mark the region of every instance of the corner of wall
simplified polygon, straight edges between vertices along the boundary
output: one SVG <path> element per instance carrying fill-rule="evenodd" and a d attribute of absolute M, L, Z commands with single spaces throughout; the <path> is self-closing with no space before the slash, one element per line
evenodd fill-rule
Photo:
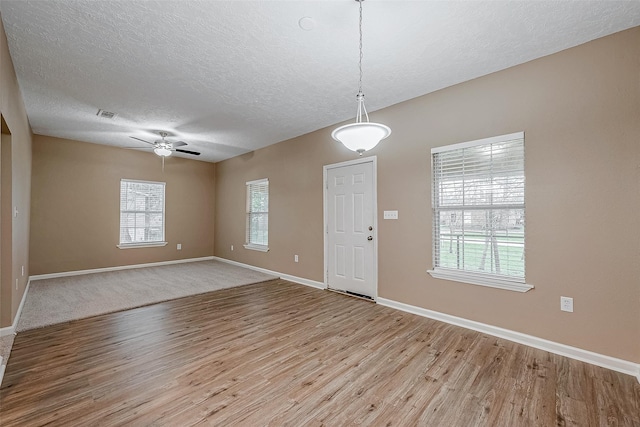
<path fill-rule="evenodd" d="M 2 134 L 11 136 L 8 148 L 11 154 L 10 159 L 11 188 L 10 194 L 6 194 L 2 197 L 9 205 L 9 225 L 12 235 L 11 251 L 3 252 L 3 259 L 7 261 L 10 253 L 11 277 L 8 283 L 3 283 L 2 300 L 9 299 L 11 303 L 11 323 L 15 320 L 21 302 L 26 292 L 29 269 L 29 248 L 31 193 L 32 148 L 33 133 L 30 127 L 23 98 L 10 54 L 6 35 L 3 24 L 0 18 L 0 89 L 0 109 L 4 120 Z M 18 281 L 17 289 L 13 286 L 16 280 Z"/>

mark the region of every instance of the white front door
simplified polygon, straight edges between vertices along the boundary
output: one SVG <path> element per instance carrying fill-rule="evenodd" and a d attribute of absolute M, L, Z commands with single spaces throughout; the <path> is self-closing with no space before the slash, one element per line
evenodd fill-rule
<path fill-rule="evenodd" d="M 326 284 L 328 288 L 375 299 L 377 286 L 376 231 L 375 192 L 375 158 L 368 158 L 325 167 L 325 229 L 326 235 L 325 244 Z"/>

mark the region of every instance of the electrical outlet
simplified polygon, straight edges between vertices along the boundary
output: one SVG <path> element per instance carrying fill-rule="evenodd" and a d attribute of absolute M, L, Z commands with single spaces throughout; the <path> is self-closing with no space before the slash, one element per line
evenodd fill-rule
<path fill-rule="evenodd" d="M 234 245 L 231 245 L 231 251 L 234 251 Z"/>
<path fill-rule="evenodd" d="M 177 250 L 181 250 L 182 248 L 182 246 L 179 242 L 177 245 Z"/>
<path fill-rule="evenodd" d="M 297 254 L 295 255 L 294 256 L 294 262 L 298 263 L 299 259 Z"/>
<path fill-rule="evenodd" d="M 561 311 L 571 312 L 575 311 L 573 309 L 573 299 L 574 298 L 561 296 Z"/>
<path fill-rule="evenodd" d="M 16 279 L 15 289 L 18 290 L 19 282 L 17 278 Z"/>
<path fill-rule="evenodd" d="M 21 274 L 24 278 L 25 272 L 25 267 L 23 266 L 21 266 Z"/>

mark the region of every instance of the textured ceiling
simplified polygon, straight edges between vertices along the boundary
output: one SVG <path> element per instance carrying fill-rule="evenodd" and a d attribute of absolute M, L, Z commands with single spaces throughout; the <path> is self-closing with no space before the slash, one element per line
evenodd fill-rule
<path fill-rule="evenodd" d="M 328 1 L 143 1 L 1 0 L 0 11 L 33 133 L 125 147 L 141 146 L 131 136 L 155 141 L 160 130 L 188 143 L 185 149 L 203 152 L 199 159 L 214 162 L 354 118 L 358 73 L 358 3 L 352 0 Z M 369 0 L 364 3 L 364 88 L 369 112 L 602 37 L 640 24 L 640 1 L 393 1 Z M 98 108 L 119 114 L 113 121 L 96 116 Z"/>

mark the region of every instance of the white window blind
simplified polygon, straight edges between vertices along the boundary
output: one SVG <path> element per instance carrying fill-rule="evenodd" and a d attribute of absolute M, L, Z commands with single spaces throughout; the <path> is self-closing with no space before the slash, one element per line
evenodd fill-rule
<path fill-rule="evenodd" d="M 525 284 L 525 184 L 524 161 L 524 132 L 511 134 L 432 149 L 433 269 L 429 271 L 435 277 L 522 291 L 532 288 Z"/>
<path fill-rule="evenodd" d="M 268 250 L 268 225 L 269 203 L 269 183 L 268 179 L 262 179 L 253 181 L 246 182 L 247 190 L 246 219 L 246 241 L 245 248 L 265 251 Z"/>
<path fill-rule="evenodd" d="M 151 243 L 164 243 L 165 231 L 164 225 L 165 191 L 165 183 L 141 181 L 122 179 L 120 185 L 120 246 L 130 246 L 143 245 Z"/>

